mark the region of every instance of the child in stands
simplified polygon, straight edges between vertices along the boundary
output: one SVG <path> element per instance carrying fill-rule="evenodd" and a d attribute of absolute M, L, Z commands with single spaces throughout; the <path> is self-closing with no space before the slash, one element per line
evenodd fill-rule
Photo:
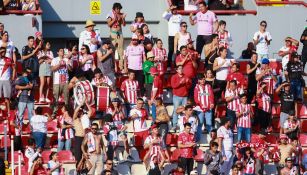
<path fill-rule="evenodd" d="M 60 168 L 62 167 L 62 163 L 59 163 L 58 158 L 57 152 L 51 152 L 50 156 L 49 157 L 50 160 L 49 161 L 47 165 L 48 167 L 49 172 L 52 173 L 49 175 L 60 175 Z"/>

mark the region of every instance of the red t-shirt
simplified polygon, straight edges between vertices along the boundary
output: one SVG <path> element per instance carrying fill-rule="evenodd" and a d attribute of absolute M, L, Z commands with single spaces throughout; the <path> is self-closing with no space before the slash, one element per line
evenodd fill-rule
<path fill-rule="evenodd" d="M 188 93 L 190 88 L 192 84 L 192 83 L 191 79 L 184 75 L 185 76 L 180 77 L 178 73 L 174 75 L 171 78 L 171 86 L 173 89 L 173 95 L 179 96 L 180 97 L 184 97 L 188 96 Z M 187 80 L 182 83 L 180 83 L 182 79 L 183 79 Z"/>
<path fill-rule="evenodd" d="M 243 74 L 239 72 L 233 72 L 235 73 L 230 73 L 228 74 L 226 79 L 227 81 L 236 80 L 237 82 L 238 87 L 242 86 L 246 87 L 247 83 L 247 82 Z"/>
<path fill-rule="evenodd" d="M 40 166 L 38 167 L 36 167 L 34 171 L 33 175 L 47 175 L 47 172 L 45 168 Z"/>
<path fill-rule="evenodd" d="M 178 139 L 178 143 L 184 144 L 184 145 L 192 143 L 196 143 L 195 142 L 194 134 L 190 133 L 188 134 L 184 132 L 183 132 L 179 134 Z M 193 156 L 193 147 L 189 147 L 187 148 L 180 148 L 180 157 L 187 158 L 192 158 Z"/>
<path fill-rule="evenodd" d="M 162 97 L 163 93 L 163 82 L 160 76 L 155 76 L 154 79 L 152 89 L 151 98 L 154 99 L 158 97 Z M 156 89 L 157 91 L 154 97 L 153 96 L 153 90 Z"/>
<path fill-rule="evenodd" d="M 192 60 L 186 60 L 183 65 L 183 71 L 186 77 L 187 76 L 188 78 L 192 78 L 191 79 L 195 77 L 196 73 L 196 70 L 193 65 L 192 59 L 193 59 L 192 55 L 190 55 L 190 59 Z M 183 60 L 183 56 L 182 58 L 181 54 L 177 56 L 176 59 L 176 66 L 177 64 L 177 63 L 182 61 Z"/>

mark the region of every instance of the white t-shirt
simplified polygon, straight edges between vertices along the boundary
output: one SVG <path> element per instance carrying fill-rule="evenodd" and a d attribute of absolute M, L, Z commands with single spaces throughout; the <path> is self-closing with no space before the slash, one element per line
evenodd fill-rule
<path fill-rule="evenodd" d="M 37 152 L 35 152 L 35 150 L 33 148 L 29 147 L 25 150 L 25 155 L 28 159 L 28 171 L 29 173 L 33 164 L 33 161 L 37 158 L 35 157 L 41 156 L 41 154 Z"/>
<path fill-rule="evenodd" d="M 135 108 L 130 111 L 130 115 L 128 116 L 132 116 L 136 114 L 137 114 L 138 117 L 133 119 L 133 122 L 134 132 L 140 132 L 148 130 L 148 129 L 145 118 L 147 114 L 146 115 L 146 111 L 147 110 L 143 109 L 140 110 Z"/>
<path fill-rule="evenodd" d="M 47 129 L 46 125 L 48 121 L 48 117 L 43 115 L 36 115 L 32 116 L 32 117 L 30 121 L 30 123 L 32 127 L 33 132 L 38 132 L 47 133 Z"/>
<path fill-rule="evenodd" d="M 15 47 L 12 41 L 8 41 L 6 48 L 6 52 L 5 56 L 12 59 L 13 58 L 13 54 L 15 51 Z M 4 41 L 0 40 L 0 48 L 2 46 L 3 42 Z"/>
<path fill-rule="evenodd" d="M 287 64 L 289 61 L 289 54 L 287 54 L 283 56 L 282 59 L 282 66 L 283 70 L 286 70 Z M 282 49 L 281 47 L 279 51 L 288 52 L 290 49 L 290 47 L 283 46 Z"/>
<path fill-rule="evenodd" d="M 87 114 L 83 114 L 81 117 L 81 121 L 83 129 L 90 128 L 90 123 L 89 116 Z"/>
<path fill-rule="evenodd" d="M 190 132 L 194 134 L 195 132 L 196 134 L 198 124 L 197 119 L 193 116 L 189 117 L 189 119 L 188 119 L 184 116 L 182 116 L 182 117 L 178 119 L 179 132 L 183 132 L 184 130 L 184 124 L 188 122 L 189 123 L 191 124 L 191 130 Z"/>
<path fill-rule="evenodd" d="M 253 39 L 253 40 L 257 40 L 257 36 L 259 35 L 258 44 L 256 46 L 256 50 L 257 54 L 268 54 L 269 52 L 268 45 L 265 39 L 266 36 L 267 38 L 267 40 L 271 41 L 272 39 L 272 38 L 269 32 L 265 31 L 267 32 L 262 33 L 259 31 L 258 31 L 254 34 Z"/>
<path fill-rule="evenodd" d="M 63 64 L 59 69 L 54 72 L 53 73 L 53 84 L 64 84 L 68 83 L 68 68 L 69 60 L 66 58 L 60 59 L 59 57 L 55 57 L 57 58 L 52 59 L 51 66 L 55 66 L 61 63 Z"/>
<path fill-rule="evenodd" d="M 192 0 L 184 0 L 184 10 L 187 11 L 193 11 L 198 9 L 198 8 L 194 1 Z"/>
<path fill-rule="evenodd" d="M 168 12 L 164 12 L 162 16 L 163 16 L 164 19 L 168 20 L 168 35 L 171 36 L 175 36 L 176 33 L 179 32 L 180 28 L 180 24 L 183 20 L 183 17 L 179 14 L 173 15 L 172 13 Z"/>
<path fill-rule="evenodd" d="M 54 160 L 50 160 L 48 163 L 48 169 L 50 169 L 50 170 L 57 166 L 58 164 L 59 163 L 52 161 Z M 58 168 L 54 170 L 51 174 L 52 175 L 59 175 L 60 173 L 60 168 Z"/>
<path fill-rule="evenodd" d="M 91 69 L 92 69 L 94 63 L 94 59 L 92 55 L 86 55 L 90 58 L 92 59 L 87 60 L 83 66 L 82 65 L 82 69 L 83 71 L 87 71 Z M 79 57 L 79 62 L 82 62 L 85 58 L 81 55 Z"/>
<path fill-rule="evenodd" d="M 226 80 L 229 70 L 229 68 L 231 65 L 231 61 L 230 59 L 226 59 L 226 61 L 223 65 L 223 66 L 219 68 L 216 72 L 216 79 L 219 80 Z M 216 58 L 218 65 L 221 65 L 222 64 L 224 59 L 220 57 L 219 57 L 217 58 Z"/>
<path fill-rule="evenodd" d="M 224 151 L 228 151 L 233 149 L 233 134 L 231 130 L 232 129 L 228 129 L 228 130 L 223 126 L 221 126 L 217 131 L 217 137 L 219 138 L 223 138 L 223 142 L 221 143 L 223 143 L 222 148 Z"/>

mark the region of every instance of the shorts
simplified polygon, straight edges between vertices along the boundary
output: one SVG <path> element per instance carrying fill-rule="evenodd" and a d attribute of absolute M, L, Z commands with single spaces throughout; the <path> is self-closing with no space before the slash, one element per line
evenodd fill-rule
<path fill-rule="evenodd" d="M 135 140 L 134 139 L 135 145 L 136 146 L 143 146 L 143 144 L 145 140 L 149 135 L 149 131 L 147 129 L 146 131 L 134 132 L 134 136 Z"/>
<path fill-rule="evenodd" d="M 283 128 L 284 124 L 284 123 L 288 118 L 289 114 L 282 112 L 280 114 L 280 127 Z"/>
<path fill-rule="evenodd" d="M 0 98 L 9 98 L 11 97 L 11 93 L 12 89 L 10 80 L 0 80 Z"/>
<path fill-rule="evenodd" d="M 39 70 L 39 77 L 45 76 L 50 77 L 51 75 L 51 68 L 50 64 L 42 63 L 41 65 L 40 63 Z"/>

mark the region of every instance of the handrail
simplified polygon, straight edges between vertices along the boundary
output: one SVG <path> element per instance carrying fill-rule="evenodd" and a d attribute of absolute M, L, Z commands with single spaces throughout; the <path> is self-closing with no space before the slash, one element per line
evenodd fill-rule
<path fill-rule="evenodd" d="M 20 15 L 25 14 L 34 14 L 34 15 L 36 14 L 41 15 L 43 12 L 40 6 L 39 0 L 37 0 L 35 1 L 36 7 L 38 9 L 29 11 L 21 10 L 6 10 L 0 11 L 0 15 L 16 14 Z"/>
<path fill-rule="evenodd" d="M 303 1 L 269 1 L 255 0 L 256 4 L 259 6 L 274 5 L 302 5 L 306 7 L 307 7 L 307 3 Z"/>
<path fill-rule="evenodd" d="M 242 15 L 248 14 L 257 15 L 257 11 L 255 10 L 212 10 L 215 14 L 219 15 L 226 14 L 232 15 L 237 14 L 244 14 Z M 188 15 L 192 12 L 194 13 L 194 14 L 198 12 L 197 10 L 195 11 L 188 11 L 182 10 L 178 10 L 178 13 L 182 15 Z"/>

